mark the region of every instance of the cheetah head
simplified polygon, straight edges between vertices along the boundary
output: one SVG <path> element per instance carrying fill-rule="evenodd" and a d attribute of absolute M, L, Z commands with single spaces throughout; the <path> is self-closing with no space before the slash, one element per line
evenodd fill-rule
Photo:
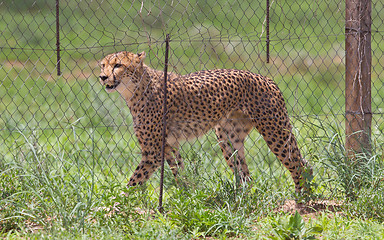
<path fill-rule="evenodd" d="M 101 73 L 99 77 L 102 85 L 106 87 L 106 92 L 112 92 L 116 90 L 121 92 L 128 88 L 128 89 L 132 88 L 132 84 L 138 83 L 143 74 L 143 61 L 145 57 L 145 52 L 143 52 L 136 54 L 129 52 L 123 51 L 107 55 L 100 63 L 101 69 Z"/>

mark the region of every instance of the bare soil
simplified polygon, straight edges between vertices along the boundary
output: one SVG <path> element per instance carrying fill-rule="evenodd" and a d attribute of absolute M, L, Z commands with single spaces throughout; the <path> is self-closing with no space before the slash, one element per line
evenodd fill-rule
<path fill-rule="evenodd" d="M 327 213 L 335 213 L 342 214 L 342 202 L 338 202 L 333 200 L 323 200 L 313 201 L 306 203 L 297 203 L 293 200 L 287 200 L 282 206 L 274 210 L 277 212 L 281 211 L 286 213 L 295 214 L 296 211 L 306 220 L 310 218 L 315 218 L 320 214 L 324 212 Z"/>

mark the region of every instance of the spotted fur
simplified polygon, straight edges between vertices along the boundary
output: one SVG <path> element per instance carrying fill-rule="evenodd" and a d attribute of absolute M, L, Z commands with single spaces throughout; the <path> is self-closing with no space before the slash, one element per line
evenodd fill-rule
<path fill-rule="evenodd" d="M 237 172 L 242 180 L 247 180 L 250 176 L 245 159 L 244 148 L 244 139 L 254 127 L 260 132 L 270 149 L 290 172 L 294 182 L 296 191 L 300 192 L 302 185 L 303 173 L 307 165 L 300 152 L 290 124 L 283 96 L 277 85 L 269 78 L 247 71 L 228 69 L 217 69 L 197 72 L 186 75 L 179 75 L 169 72 L 167 90 L 167 105 L 168 109 L 166 131 L 165 157 L 175 177 L 183 166 L 183 162 L 178 149 L 181 141 L 196 138 L 206 133 L 210 129 L 214 128 L 225 159 L 232 171 Z M 152 69 L 143 63 L 145 56 L 144 52 L 137 54 L 124 51 L 108 55 L 101 62 L 100 83 L 105 86 L 108 92 L 117 91 L 125 99 L 133 118 L 135 132 L 142 151 L 142 159 L 130 180 L 128 185 L 133 186 L 141 184 L 148 179 L 160 165 L 162 138 L 163 97 L 162 86 L 163 72 Z"/>

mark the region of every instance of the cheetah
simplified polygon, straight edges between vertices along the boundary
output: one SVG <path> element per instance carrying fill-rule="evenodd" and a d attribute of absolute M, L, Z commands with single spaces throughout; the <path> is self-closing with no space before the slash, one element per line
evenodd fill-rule
<path fill-rule="evenodd" d="M 270 149 L 290 172 L 294 182 L 296 192 L 301 192 L 303 185 L 304 173 L 308 166 L 307 161 L 303 159 L 298 147 L 288 116 L 283 96 L 277 85 L 269 78 L 248 71 L 229 69 L 217 69 L 196 72 L 185 75 L 180 75 L 173 73 L 168 73 L 167 91 L 166 138 L 164 150 L 164 156 L 175 177 L 184 166 L 179 150 L 179 142 L 199 137 L 214 128 L 223 156 L 233 173 L 237 173 L 242 181 L 250 180 L 250 174 L 245 160 L 244 149 L 244 140 L 252 129 L 256 128 L 263 137 Z M 100 63 L 101 67 L 100 81 L 108 93 L 117 91 L 125 101 L 129 108 L 133 119 L 134 131 L 141 148 L 142 159 L 129 180 L 128 186 L 134 186 L 142 184 L 158 169 L 161 164 L 163 117 L 163 99 L 162 83 L 164 75 L 163 71 L 155 70 L 144 64 L 145 51 L 137 54 L 125 51 L 107 55 Z"/>

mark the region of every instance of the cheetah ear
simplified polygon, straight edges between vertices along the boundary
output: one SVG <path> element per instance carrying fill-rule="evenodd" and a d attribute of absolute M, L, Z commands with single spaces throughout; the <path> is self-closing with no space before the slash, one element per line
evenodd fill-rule
<path fill-rule="evenodd" d="M 140 62 L 143 62 L 144 58 L 145 60 L 146 55 L 145 51 L 142 52 L 137 54 L 138 58 L 139 56 Z"/>

